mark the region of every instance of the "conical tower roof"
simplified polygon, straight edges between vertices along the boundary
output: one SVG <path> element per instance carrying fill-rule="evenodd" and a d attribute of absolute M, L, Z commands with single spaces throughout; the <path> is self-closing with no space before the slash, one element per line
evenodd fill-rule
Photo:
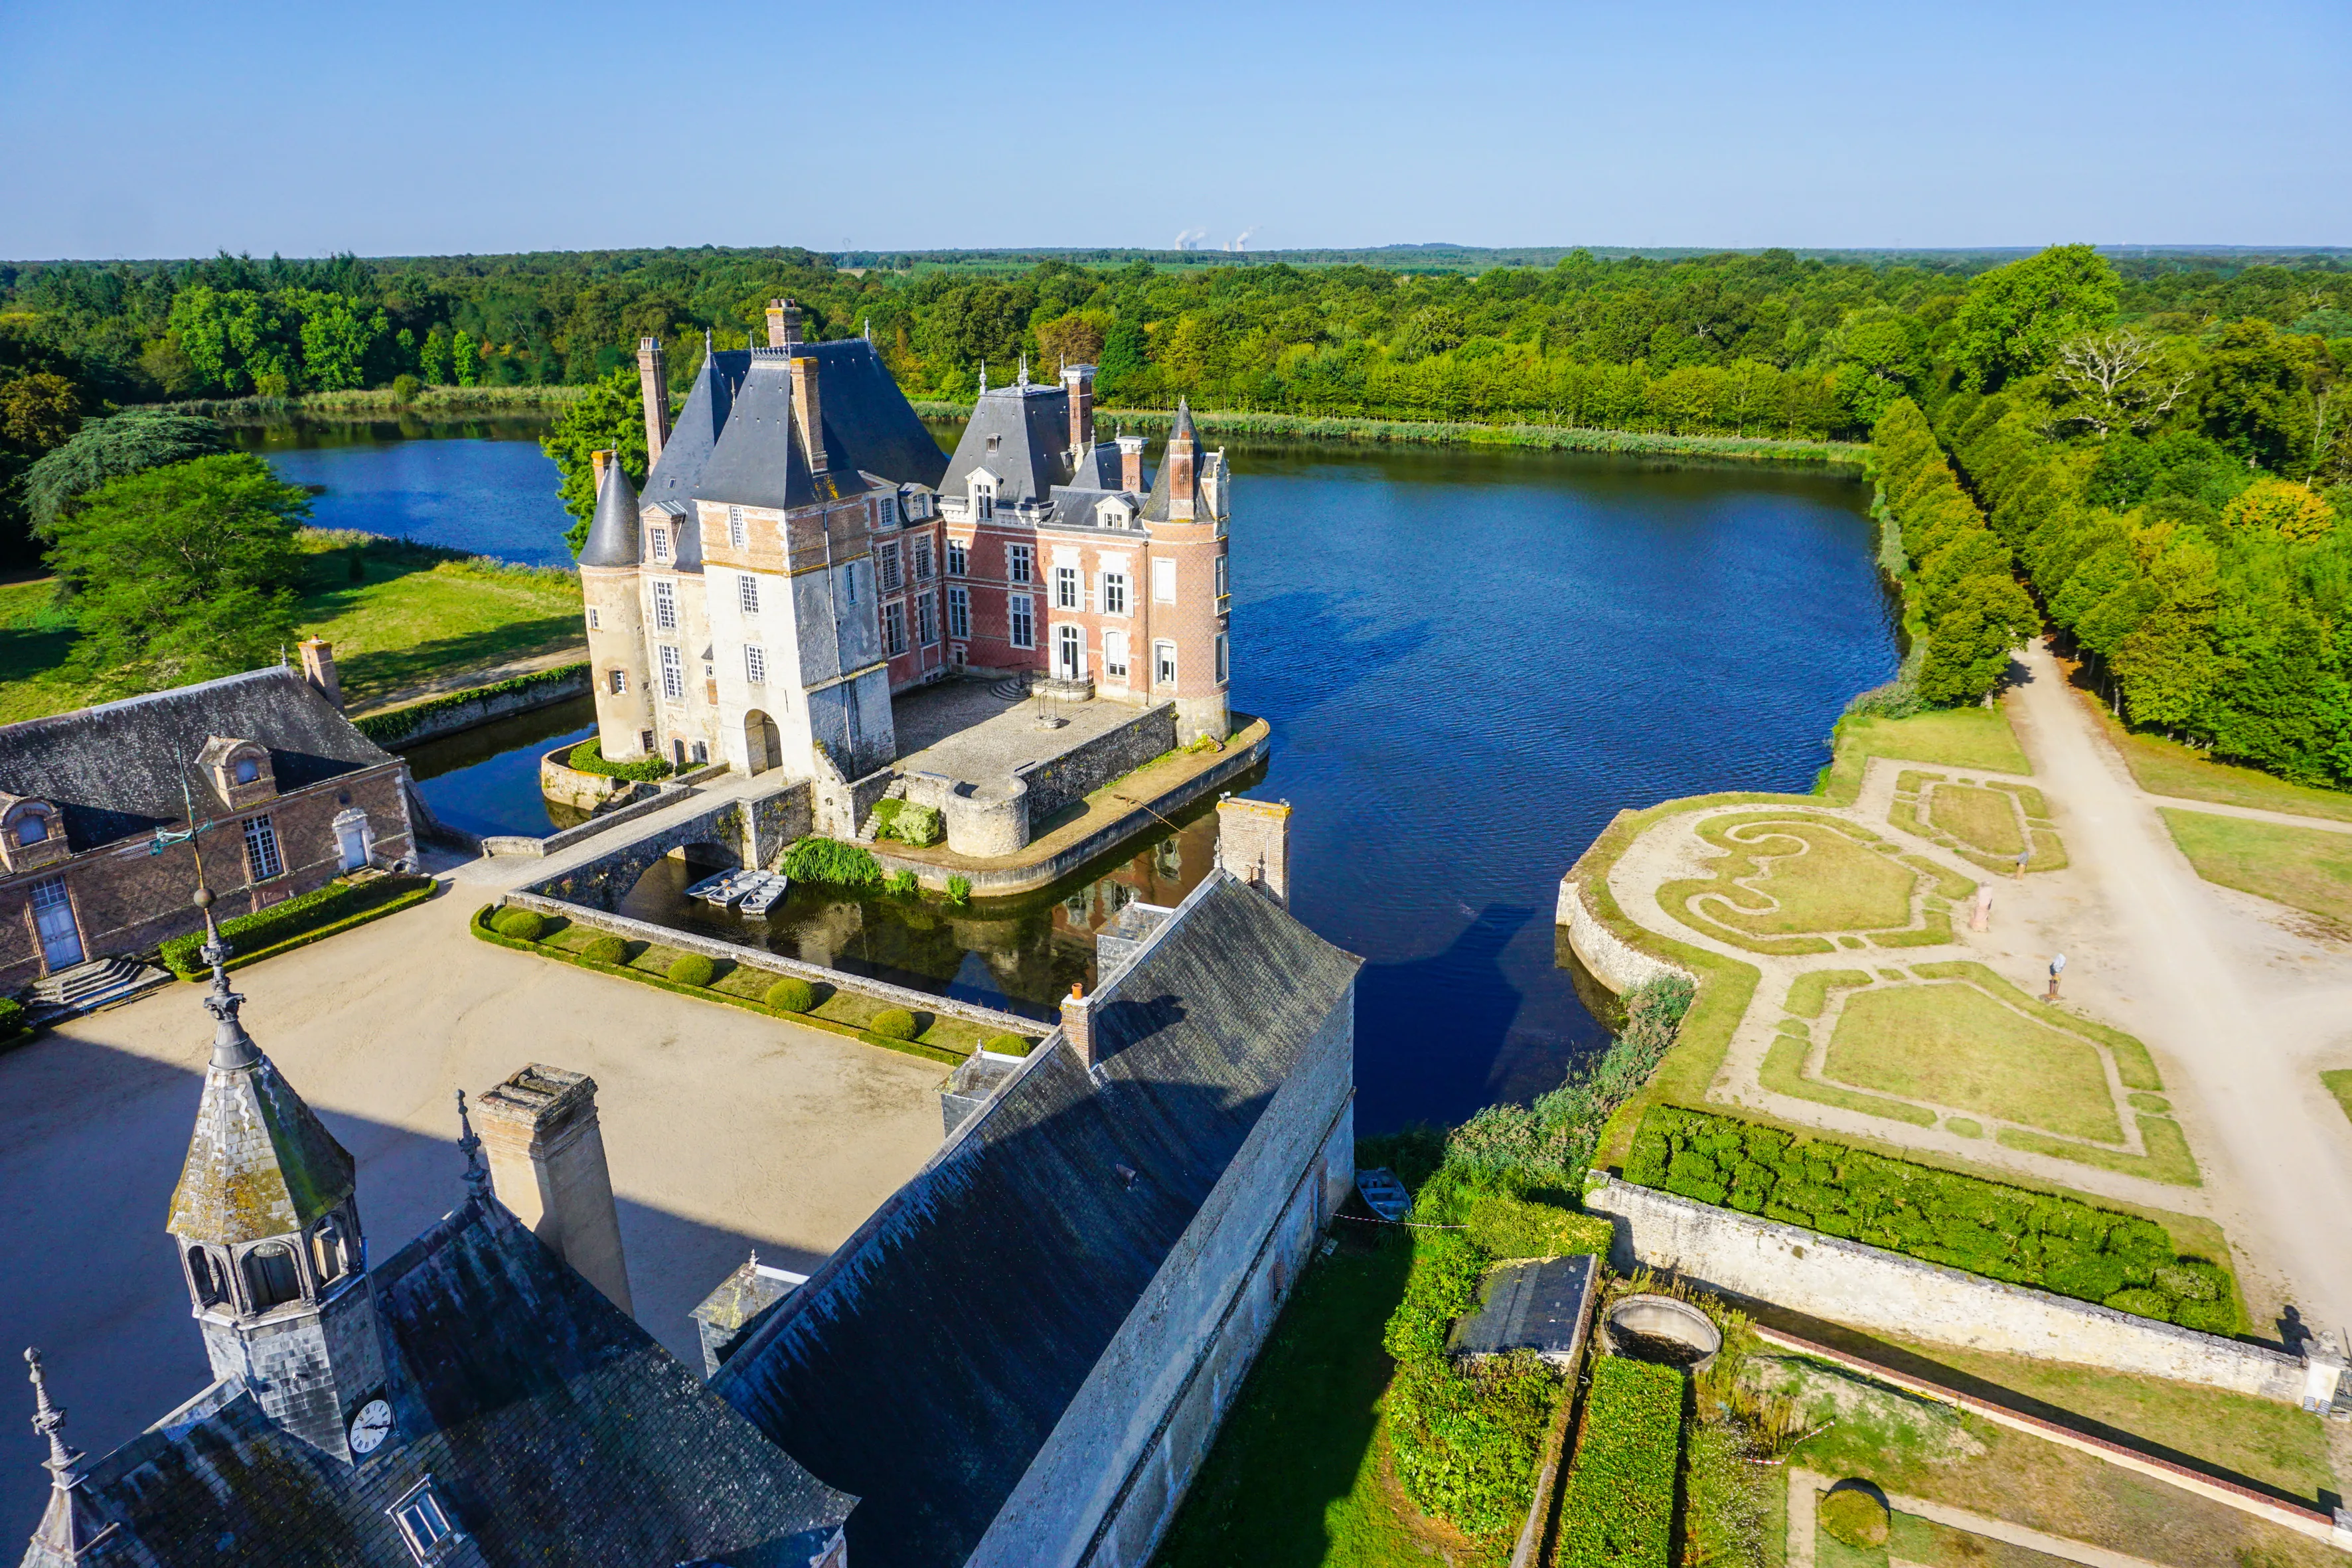
<path fill-rule="evenodd" d="M 591 523 L 577 564 L 589 567 L 634 567 L 640 562 L 638 496 L 615 452 L 608 466 Z"/>
<path fill-rule="evenodd" d="M 1197 434 L 1186 397 L 1180 395 L 1180 402 L 1169 439 L 1171 445 L 1181 442 L 1198 443 Z"/>
<path fill-rule="evenodd" d="M 204 954 L 213 964 L 213 985 L 204 1003 L 216 1021 L 214 1047 L 187 1157 L 172 1204 L 167 1229 L 184 1241 L 227 1245 L 298 1233 L 352 1196 L 355 1163 L 247 1035 L 236 1015 L 243 998 L 229 989 L 223 965 L 228 953 L 206 909 L 209 937 Z"/>

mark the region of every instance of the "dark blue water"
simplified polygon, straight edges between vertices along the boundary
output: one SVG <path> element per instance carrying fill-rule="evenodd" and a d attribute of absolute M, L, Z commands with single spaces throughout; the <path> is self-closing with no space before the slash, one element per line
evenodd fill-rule
<path fill-rule="evenodd" d="M 1552 922 L 1559 876 L 1617 810 L 1706 790 L 1804 790 L 1827 757 L 1826 736 L 1848 697 L 1893 675 L 1894 624 L 1874 573 L 1864 489 L 1851 479 L 1748 468 L 1694 468 L 1579 455 L 1235 447 L 1234 707 L 1272 720 L 1274 752 L 1259 792 L 1294 804 L 1294 909 L 1324 936 L 1366 959 L 1358 1002 L 1359 1127 L 1369 1133 L 1540 1092 L 1605 1037 L 1556 960 Z M 950 916 L 935 907 L 808 891 L 760 925 L 677 898 L 683 867 L 656 868 L 631 902 L 634 912 L 937 991 L 1049 1016 L 1052 999 L 1091 973 L 1091 932 L 1132 897 L 1171 903 L 1204 876 L 1213 858 L 1213 816 L 1150 840 L 1048 892 Z M 523 442 L 383 442 L 268 451 L 283 470 L 330 474 L 319 521 L 348 522 L 384 495 L 446 530 L 436 542 L 533 561 L 562 550 L 551 465 Z M 540 715 L 417 752 L 427 798 L 441 816 L 478 832 L 546 832 L 535 785 L 537 755 L 589 721 Z M 494 506 L 467 501 L 498 472 L 540 476 Z"/>
<path fill-rule="evenodd" d="M 584 696 L 499 722 L 403 749 L 418 789 L 434 814 L 444 824 L 478 836 L 504 835 L 542 836 L 578 820 L 551 806 L 541 792 L 539 771 L 541 755 L 559 745 L 573 745 L 595 733 L 593 698 Z"/>
<path fill-rule="evenodd" d="M 456 548 L 531 565 L 570 565 L 572 558 L 562 538 L 572 521 L 556 498 L 559 472 L 536 442 L 543 425 L 516 420 L 436 426 L 394 424 L 255 428 L 239 431 L 244 445 L 265 455 L 285 482 L 325 487 L 313 502 L 312 525 L 324 529 L 350 529 Z"/>

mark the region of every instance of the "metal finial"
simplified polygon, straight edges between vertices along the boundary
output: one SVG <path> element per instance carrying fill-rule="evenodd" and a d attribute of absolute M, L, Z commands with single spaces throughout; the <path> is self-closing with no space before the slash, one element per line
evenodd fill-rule
<path fill-rule="evenodd" d="M 457 1145 L 467 1160 L 465 1179 L 474 1198 L 488 1198 L 491 1174 L 480 1157 L 481 1141 L 472 1130 L 467 1110 L 465 1094 L 461 1087 L 455 1092 L 461 1128 L 461 1136 Z"/>
<path fill-rule="evenodd" d="M 76 1484 L 79 1479 L 77 1466 L 83 1456 L 66 1443 L 62 1436 L 66 1411 L 51 1403 L 47 1386 L 41 1354 L 37 1349 L 28 1347 L 24 1353 L 36 1395 L 37 1411 L 31 1421 L 37 1434 L 47 1439 L 49 1457 L 43 1466 L 52 1473 L 54 1488 L 63 1490 Z"/>
<path fill-rule="evenodd" d="M 982 395 L 988 391 L 987 374 L 987 363 L 984 359 L 980 364 L 979 391 Z"/>
<path fill-rule="evenodd" d="M 206 937 L 199 954 L 211 968 L 212 985 L 201 1003 L 216 1022 L 210 1065 L 218 1068 L 234 1069 L 250 1067 L 259 1060 L 260 1053 L 242 1025 L 237 1012 L 245 997 L 230 989 L 225 965 L 233 950 L 221 933 L 214 910 L 214 898 L 208 888 L 200 885 L 194 901 L 204 911 Z"/>
<path fill-rule="evenodd" d="M 1029 384 L 1028 366 L 1025 353 L 1019 357 L 1018 385 L 1024 388 Z"/>

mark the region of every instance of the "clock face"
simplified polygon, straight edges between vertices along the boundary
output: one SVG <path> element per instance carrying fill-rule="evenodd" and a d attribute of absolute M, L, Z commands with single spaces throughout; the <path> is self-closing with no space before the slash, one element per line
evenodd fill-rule
<path fill-rule="evenodd" d="M 372 1453 L 384 1442 L 392 1428 L 392 1412 L 383 1399 L 373 1399 L 362 1405 L 352 1419 L 349 1431 L 350 1447 L 356 1454 L 363 1456 Z"/>

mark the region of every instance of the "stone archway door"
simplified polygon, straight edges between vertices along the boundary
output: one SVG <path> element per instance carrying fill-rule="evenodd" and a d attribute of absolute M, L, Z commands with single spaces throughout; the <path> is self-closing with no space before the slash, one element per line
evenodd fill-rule
<path fill-rule="evenodd" d="M 333 820 L 340 868 L 346 872 L 362 868 L 370 863 L 372 852 L 372 837 L 367 817 L 363 812 L 354 809 L 341 813 Z"/>
<path fill-rule="evenodd" d="M 761 710 L 751 710 L 746 713 L 744 720 L 744 738 L 747 772 L 756 773 L 779 766 L 782 761 L 780 731 L 773 720 Z"/>

